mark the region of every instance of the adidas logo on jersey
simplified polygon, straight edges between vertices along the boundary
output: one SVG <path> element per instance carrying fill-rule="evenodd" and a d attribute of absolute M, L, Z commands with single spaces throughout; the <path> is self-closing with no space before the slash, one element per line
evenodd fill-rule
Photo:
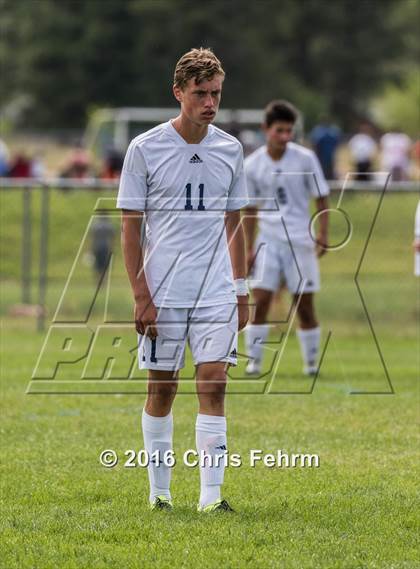
<path fill-rule="evenodd" d="M 189 163 L 194 163 L 192 164 L 201 163 L 204 161 L 196 154 L 194 154 L 192 158 L 189 161 Z"/>
<path fill-rule="evenodd" d="M 230 352 L 229 356 L 230 354 L 230 357 L 237 357 L 237 352 L 235 348 Z"/>

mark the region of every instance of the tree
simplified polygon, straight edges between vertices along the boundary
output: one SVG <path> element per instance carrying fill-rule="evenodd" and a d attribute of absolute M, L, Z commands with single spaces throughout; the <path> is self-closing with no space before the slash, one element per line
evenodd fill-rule
<path fill-rule="evenodd" d="M 410 135 L 418 138 L 420 131 L 420 79 L 417 69 L 413 69 L 407 76 L 404 82 L 400 85 L 388 84 L 385 88 L 382 95 L 372 102 L 372 112 L 374 117 L 380 126 L 385 130 L 390 130 L 398 128 Z"/>
<path fill-rule="evenodd" d="M 223 62 L 227 75 L 223 96 L 224 106 L 259 108 L 275 97 L 289 98 L 303 109 L 310 127 L 320 112 L 328 112 L 345 125 L 349 124 L 354 116 L 366 110 L 370 98 L 381 90 L 384 83 L 396 84 L 405 74 L 405 62 L 412 62 L 419 53 L 415 25 L 419 7 L 418 0 L 341 0 L 334 3 L 318 0 L 262 0 L 255 2 L 213 0 L 204 5 L 190 0 L 87 0 L 0 0 L 2 8 L 0 59 L 2 75 L 7 77 L 0 90 L 1 105 L 22 93 L 31 96 L 32 109 L 25 119 L 25 125 L 47 127 L 82 126 L 90 108 L 100 106 L 161 106 L 174 105 L 170 86 L 175 62 L 185 51 L 195 46 L 211 46 Z"/>

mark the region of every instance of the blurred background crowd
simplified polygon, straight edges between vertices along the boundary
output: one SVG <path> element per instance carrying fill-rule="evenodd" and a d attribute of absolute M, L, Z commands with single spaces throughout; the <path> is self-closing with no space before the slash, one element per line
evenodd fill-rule
<path fill-rule="evenodd" d="M 47 0 L 28 2 L 3 0 L 0 41 L 0 62 L 4 81 L 0 81 L 0 177 L 47 177 L 116 179 L 119 175 L 128 138 L 122 143 L 110 138 L 98 149 L 86 135 L 95 114 L 103 108 L 176 108 L 171 89 L 173 69 L 178 57 L 193 46 L 211 46 L 222 61 L 227 75 L 223 92 L 222 109 L 262 109 L 271 99 L 282 98 L 291 101 L 302 113 L 302 122 L 298 140 L 316 151 L 328 179 L 340 179 L 350 171 L 361 181 L 370 181 L 372 171 L 390 171 L 395 181 L 415 179 L 419 172 L 419 80 L 418 71 L 419 45 L 417 33 L 419 6 L 417 0 L 369 0 L 357 2 L 345 0 L 333 3 L 316 0 L 263 0 L 251 3 L 235 0 L 207 3 L 205 11 L 199 4 L 183 0 L 160 0 L 156 2 L 136 0 L 105 1 Z M 252 125 L 223 123 L 219 125 L 239 137 L 247 154 L 264 141 L 255 120 Z M 130 138 L 154 125 L 150 124 L 130 130 Z"/>
<path fill-rule="evenodd" d="M 303 141 L 305 145 L 313 149 L 320 160 L 325 176 L 329 180 L 341 179 L 350 171 L 353 175 L 353 179 L 363 182 L 374 181 L 374 172 L 391 172 L 392 180 L 398 182 L 417 179 L 420 171 L 420 139 L 414 139 L 398 128 L 383 133 L 375 124 L 365 120 L 351 133 L 345 133 L 335 124 L 324 119 L 310 131 Z M 58 161 L 47 166 L 42 150 L 31 154 L 23 148 L 11 151 L 5 141 L 0 139 L 0 176 L 12 178 L 33 178 L 42 179 L 48 177 L 79 179 L 97 178 L 103 180 L 118 180 L 123 165 L 124 151 L 109 147 L 101 156 L 91 152 L 80 143 L 68 148 L 63 148 Z M 242 131 L 235 128 L 230 131 L 242 141 L 246 155 L 263 143 L 260 133 L 247 129 Z"/>

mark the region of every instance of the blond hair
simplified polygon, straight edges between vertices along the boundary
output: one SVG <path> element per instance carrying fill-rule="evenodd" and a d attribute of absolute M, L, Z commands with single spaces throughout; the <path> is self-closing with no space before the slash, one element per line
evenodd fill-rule
<path fill-rule="evenodd" d="M 183 55 L 179 60 L 176 65 L 174 76 L 174 85 L 183 89 L 191 78 L 195 78 L 196 85 L 205 80 L 210 80 L 216 75 L 220 75 L 224 77 L 225 73 L 219 60 L 210 48 L 206 48 L 200 47 L 199 49 L 195 48 Z"/>

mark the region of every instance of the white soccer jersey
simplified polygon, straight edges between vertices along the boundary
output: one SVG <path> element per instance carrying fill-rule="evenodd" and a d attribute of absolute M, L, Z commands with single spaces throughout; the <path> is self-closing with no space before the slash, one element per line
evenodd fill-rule
<path fill-rule="evenodd" d="M 156 127 L 134 139 L 127 150 L 121 177 L 117 202 L 118 208 L 145 212 L 146 224 L 146 243 L 144 265 L 147 282 L 156 306 L 169 307 L 201 307 L 236 302 L 231 262 L 228 249 L 224 220 L 225 211 L 241 209 L 248 203 L 241 145 L 236 139 L 210 124 L 206 137 L 198 144 L 188 144 L 178 133 L 170 121 Z"/>
<path fill-rule="evenodd" d="M 275 162 L 269 155 L 266 146 L 262 146 L 245 159 L 245 168 L 250 204 L 258 207 L 259 233 L 268 240 L 288 240 L 281 219 L 283 218 L 291 242 L 312 242 L 309 231 L 310 217 L 309 203 L 311 199 L 329 195 L 329 188 L 326 182 L 317 158 L 313 152 L 295 143 L 289 142 L 281 159 Z"/>
<path fill-rule="evenodd" d="M 382 166 L 384 170 L 391 170 L 394 168 L 399 168 L 406 169 L 409 165 L 409 153 L 411 145 L 411 140 L 406 134 L 397 132 L 389 132 L 382 136 L 380 143 L 381 143 L 382 157 Z"/>

